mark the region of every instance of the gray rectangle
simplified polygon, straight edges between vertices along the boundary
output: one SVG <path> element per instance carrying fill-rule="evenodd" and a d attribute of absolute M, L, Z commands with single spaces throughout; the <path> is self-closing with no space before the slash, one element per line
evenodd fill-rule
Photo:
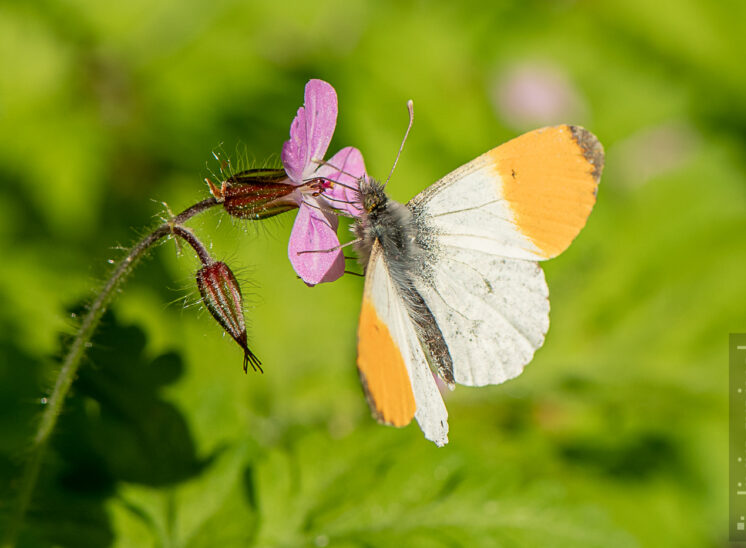
<path fill-rule="evenodd" d="M 729 537 L 732 542 L 746 541 L 746 452 L 746 333 L 731 333 L 729 339 L 729 514 Z"/>

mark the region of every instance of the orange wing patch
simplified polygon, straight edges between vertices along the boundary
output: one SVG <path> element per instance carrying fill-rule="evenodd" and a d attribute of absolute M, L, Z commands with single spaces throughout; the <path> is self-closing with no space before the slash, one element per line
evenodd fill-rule
<path fill-rule="evenodd" d="M 533 131 L 518 137 L 494 149 L 487 154 L 493 162 L 502 182 L 502 195 L 507 201 L 514 214 L 519 230 L 535 244 L 547 259 L 556 256 L 566 249 L 585 224 L 596 199 L 597 188 L 604 162 L 604 153 L 602 145 L 592 133 L 578 126 L 563 125 Z"/>
<path fill-rule="evenodd" d="M 416 407 L 410 380 L 402 354 L 392 337 L 387 325 L 380 319 L 373 304 L 367 297 L 363 299 L 358 335 L 358 358 L 357 363 L 363 385 L 370 407 L 379 421 L 394 426 L 405 426 L 414 418 Z"/>

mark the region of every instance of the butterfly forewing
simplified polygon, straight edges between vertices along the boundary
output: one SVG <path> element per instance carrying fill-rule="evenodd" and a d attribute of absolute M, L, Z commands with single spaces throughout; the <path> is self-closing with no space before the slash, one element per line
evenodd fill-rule
<path fill-rule="evenodd" d="M 542 260 L 554 257 L 565 250 L 582 228 L 595 202 L 597 187 L 604 161 L 603 149 L 595 136 L 582 127 L 563 125 L 529 132 L 493 149 L 451 173 L 416 196 L 408 204 L 437 236 L 438 243 L 444 247 L 465 248 L 510 258 Z"/>
<path fill-rule="evenodd" d="M 377 241 L 373 247 L 366 271 L 366 279 L 358 335 L 358 368 L 371 410 L 379 421 L 396 426 L 403 426 L 416 418 L 427 439 L 434 441 L 438 445 L 444 445 L 448 440 L 447 412 L 433 375 L 430 370 L 404 303 L 389 274 L 380 245 Z"/>

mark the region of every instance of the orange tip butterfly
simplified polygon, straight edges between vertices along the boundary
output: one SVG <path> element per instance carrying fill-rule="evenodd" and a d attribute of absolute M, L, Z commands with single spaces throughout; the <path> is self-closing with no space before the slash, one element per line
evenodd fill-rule
<path fill-rule="evenodd" d="M 355 244 L 366 273 L 358 333 L 358 370 L 372 413 L 382 423 L 400 427 L 416 419 L 426 438 L 443 447 L 448 441 L 448 415 L 435 376 L 451 388 L 456 384 L 479 386 L 501 383 L 520 374 L 544 340 L 549 324 L 548 287 L 538 262 L 555 257 L 567 248 L 585 224 L 595 202 L 604 160 L 603 147 L 594 135 L 580 126 L 563 125 L 531 131 L 483 154 L 434 183 L 404 205 L 387 198 L 382 183 L 364 179 L 359 186 L 363 212 L 352 228 L 358 238 Z"/>

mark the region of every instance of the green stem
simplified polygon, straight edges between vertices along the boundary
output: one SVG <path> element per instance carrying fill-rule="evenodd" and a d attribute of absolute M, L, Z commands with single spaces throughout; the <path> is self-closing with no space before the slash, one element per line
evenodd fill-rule
<path fill-rule="evenodd" d="M 51 395 L 48 400 L 30 449 L 30 453 L 21 478 L 15 513 L 2 544 L 2 548 L 10 548 L 14 546 L 32 496 L 46 448 L 52 432 L 55 427 L 66 397 L 75 378 L 82 358 L 93 334 L 118 288 L 138 261 L 153 244 L 163 237 L 183 230 L 179 225 L 199 213 L 218 204 L 213 197 L 192 206 L 159 227 L 136 244 L 118 264 L 115 270 L 86 313 L 64 358 Z"/>

